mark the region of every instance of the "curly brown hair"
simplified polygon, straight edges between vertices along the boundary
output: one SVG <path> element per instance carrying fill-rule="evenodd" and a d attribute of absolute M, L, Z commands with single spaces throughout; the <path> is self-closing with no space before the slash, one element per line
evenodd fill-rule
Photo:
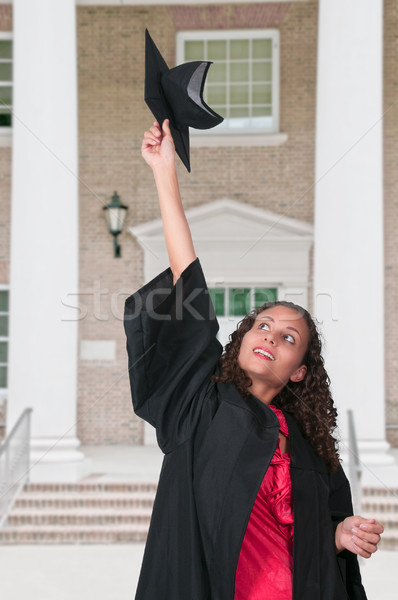
<path fill-rule="evenodd" d="M 337 449 L 337 441 L 333 434 L 336 424 L 337 413 L 330 391 L 330 380 L 324 366 L 324 361 L 321 354 L 322 344 L 318 330 L 310 314 L 303 308 L 290 302 L 278 301 L 266 303 L 246 315 L 239 324 L 237 329 L 230 335 L 230 339 L 220 360 L 220 373 L 214 377 L 217 382 L 233 382 L 243 397 L 247 398 L 250 393 L 248 389 L 252 384 L 251 380 L 238 364 L 238 358 L 243 337 L 252 327 L 258 314 L 275 306 L 283 306 L 296 310 L 305 321 L 309 331 L 309 343 L 302 362 L 307 366 L 307 372 L 303 380 L 298 382 L 289 381 L 274 399 L 271 404 L 292 414 L 298 423 L 304 435 L 318 455 L 322 457 L 330 471 L 335 471 L 339 465 L 339 455 Z"/>

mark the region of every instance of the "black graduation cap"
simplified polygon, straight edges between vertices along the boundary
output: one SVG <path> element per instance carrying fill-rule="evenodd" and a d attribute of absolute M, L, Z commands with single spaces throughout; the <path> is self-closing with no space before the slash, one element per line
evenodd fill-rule
<path fill-rule="evenodd" d="M 185 63 L 169 69 L 147 30 L 146 29 L 145 66 L 145 101 L 161 126 L 164 119 L 169 119 L 171 132 L 174 142 L 176 151 L 189 173 L 190 170 L 189 127 L 200 129 L 209 129 L 221 123 L 224 119 L 211 109 L 203 100 L 203 90 L 207 73 L 212 62 L 206 61 L 196 61 Z"/>

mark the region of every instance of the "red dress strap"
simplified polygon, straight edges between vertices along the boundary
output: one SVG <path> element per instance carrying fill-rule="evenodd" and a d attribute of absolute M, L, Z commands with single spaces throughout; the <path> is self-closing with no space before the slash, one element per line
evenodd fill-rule
<path fill-rule="evenodd" d="M 262 483 L 253 507 L 242 545 L 237 568 L 235 582 L 235 593 L 234 600 L 292 600 L 292 576 L 293 562 L 292 558 L 293 544 L 293 518 L 292 497 L 290 473 L 290 454 L 281 452 L 279 439 L 278 444 Z M 287 437 L 289 433 L 287 423 L 282 411 L 271 405 L 270 407 L 278 418 L 281 433 Z"/>

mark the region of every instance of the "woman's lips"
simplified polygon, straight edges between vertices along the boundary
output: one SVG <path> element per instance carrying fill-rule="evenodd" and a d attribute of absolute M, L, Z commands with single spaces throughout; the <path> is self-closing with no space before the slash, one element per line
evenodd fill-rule
<path fill-rule="evenodd" d="M 265 360 L 269 360 L 274 361 L 275 359 L 274 355 L 267 348 L 261 347 L 257 347 L 253 349 L 253 351 L 256 355 Z"/>

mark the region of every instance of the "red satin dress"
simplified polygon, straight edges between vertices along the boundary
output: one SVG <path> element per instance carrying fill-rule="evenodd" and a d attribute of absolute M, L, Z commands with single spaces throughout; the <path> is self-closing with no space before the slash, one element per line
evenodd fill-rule
<path fill-rule="evenodd" d="M 262 483 L 252 510 L 241 549 L 236 573 L 234 600 L 292 600 L 292 581 L 293 519 L 292 496 L 290 472 L 290 453 L 282 454 L 279 439 L 278 445 Z M 288 428 L 283 412 L 271 405 L 270 407 L 278 418 L 281 433 L 288 437 Z"/>

